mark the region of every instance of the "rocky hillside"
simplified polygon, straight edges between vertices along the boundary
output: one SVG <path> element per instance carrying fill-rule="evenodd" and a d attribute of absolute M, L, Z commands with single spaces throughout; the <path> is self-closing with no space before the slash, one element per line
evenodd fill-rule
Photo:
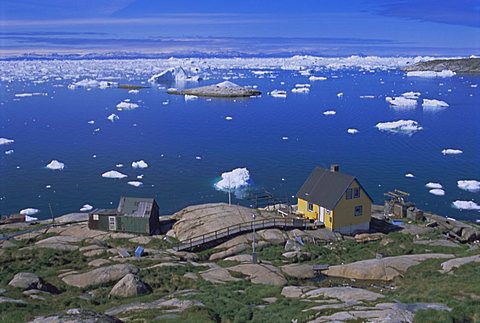
<path fill-rule="evenodd" d="M 433 71 L 440 72 L 444 70 L 450 70 L 458 74 L 480 74 L 480 58 L 467 58 L 463 59 L 441 59 L 428 61 L 424 62 L 420 62 L 403 68 L 404 71 Z"/>

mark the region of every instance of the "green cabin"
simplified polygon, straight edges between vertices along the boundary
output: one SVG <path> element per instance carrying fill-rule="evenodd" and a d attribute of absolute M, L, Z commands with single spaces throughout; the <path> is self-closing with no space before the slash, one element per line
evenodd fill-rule
<path fill-rule="evenodd" d="M 88 225 L 89 229 L 95 230 L 119 232 L 153 235 L 160 234 L 159 207 L 154 198 L 121 197 L 117 209 L 99 209 L 92 211 L 89 215 Z"/>

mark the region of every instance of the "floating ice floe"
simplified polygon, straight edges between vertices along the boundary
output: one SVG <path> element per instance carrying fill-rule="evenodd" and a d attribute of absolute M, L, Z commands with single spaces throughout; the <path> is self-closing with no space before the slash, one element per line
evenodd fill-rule
<path fill-rule="evenodd" d="M 39 210 L 34 208 L 25 208 L 27 209 L 22 209 L 19 213 L 23 215 L 28 215 L 28 216 L 36 214 L 40 211 Z"/>
<path fill-rule="evenodd" d="M 25 222 L 30 222 L 39 220 L 37 219 L 39 218 L 28 216 L 29 215 L 25 215 Z"/>
<path fill-rule="evenodd" d="M 141 161 L 132 162 L 131 166 L 133 167 L 131 168 L 137 168 L 141 169 L 149 167 L 148 166 L 148 164 L 143 160 L 139 160 Z"/>
<path fill-rule="evenodd" d="M 134 94 L 138 94 L 139 92 L 139 90 L 133 89 L 131 90 L 129 90 L 128 93 Z"/>
<path fill-rule="evenodd" d="M 445 195 L 445 191 L 442 189 L 432 189 L 428 192 L 431 194 L 438 196 L 443 196 Z"/>
<path fill-rule="evenodd" d="M 4 152 L 6 156 L 7 155 L 10 155 L 14 153 L 14 150 L 8 150 Z"/>
<path fill-rule="evenodd" d="M 93 206 L 89 204 L 84 204 L 80 209 L 81 212 L 87 212 L 92 210 L 93 208 Z"/>
<path fill-rule="evenodd" d="M 332 110 L 326 110 L 328 111 L 324 111 L 323 114 L 326 116 L 332 116 L 336 114 L 336 111 Z"/>
<path fill-rule="evenodd" d="M 229 116 L 226 116 L 225 119 L 226 120 L 231 121 L 229 120 L 233 120 L 233 117 Z"/>
<path fill-rule="evenodd" d="M 113 113 L 106 118 L 112 122 L 117 121 L 115 120 L 119 120 L 119 116 Z"/>
<path fill-rule="evenodd" d="M 313 76 L 313 75 L 309 77 L 309 81 L 323 81 L 328 79 L 326 77 L 318 76 Z"/>
<path fill-rule="evenodd" d="M 296 87 L 291 90 L 292 93 L 297 93 L 308 94 L 310 91 L 309 87 L 303 86 L 305 87 Z"/>
<path fill-rule="evenodd" d="M 361 95 L 360 98 L 363 99 L 373 99 L 376 97 L 372 95 Z"/>
<path fill-rule="evenodd" d="M 37 92 L 35 93 L 21 93 L 15 94 L 15 97 L 19 98 L 20 97 L 24 97 L 41 96 L 48 96 L 48 93 L 43 93 Z"/>
<path fill-rule="evenodd" d="M 116 179 L 120 179 L 128 177 L 128 176 L 124 174 L 114 170 L 112 170 L 107 172 L 106 172 L 102 174 L 102 177 L 107 178 Z"/>
<path fill-rule="evenodd" d="M 450 77 L 456 75 L 456 73 L 450 70 L 442 70 L 441 72 L 429 71 L 415 71 L 407 72 L 407 77 L 424 77 L 428 78 L 443 77 L 441 78 Z"/>
<path fill-rule="evenodd" d="M 135 178 L 139 179 L 143 179 L 144 175 L 142 174 L 140 175 L 139 175 Z"/>
<path fill-rule="evenodd" d="M 45 166 L 47 169 L 54 170 L 63 170 L 65 166 L 65 164 L 56 160 L 52 160 L 49 164 Z"/>
<path fill-rule="evenodd" d="M 126 184 L 136 187 L 138 187 L 143 186 L 143 182 L 137 181 L 130 181 Z"/>
<path fill-rule="evenodd" d="M 405 174 L 405 177 L 410 178 L 414 178 L 415 177 L 414 174 L 410 173 Z"/>
<path fill-rule="evenodd" d="M 468 201 L 458 200 L 452 203 L 452 207 L 462 210 L 480 210 L 480 205 L 472 201 Z"/>
<path fill-rule="evenodd" d="M 416 121 L 412 120 L 400 120 L 396 121 L 379 123 L 375 127 L 381 131 L 384 131 L 396 133 L 401 133 L 412 134 L 418 131 L 423 129 Z"/>
<path fill-rule="evenodd" d="M 14 140 L 5 138 L 0 138 L 0 145 L 6 145 L 14 143 Z"/>
<path fill-rule="evenodd" d="M 200 160 L 203 158 L 200 156 L 196 156 L 195 158 L 196 160 Z"/>
<path fill-rule="evenodd" d="M 425 107 L 449 107 L 448 103 L 445 102 L 440 100 L 432 99 L 423 99 L 423 101 L 422 106 Z"/>
<path fill-rule="evenodd" d="M 232 189 L 236 190 L 249 185 L 250 183 L 250 176 L 249 172 L 247 168 L 238 168 L 228 172 L 222 173 L 221 180 L 216 183 L 215 186 L 218 190 L 228 191 L 228 190 Z"/>
<path fill-rule="evenodd" d="M 340 98 L 342 98 L 344 95 L 344 93 L 342 92 L 338 93 L 337 92 L 337 97 Z"/>
<path fill-rule="evenodd" d="M 94 120 L 90 120 L 89 122 L 88 120 L 88 124 L 92 124 L 91 125 L 95 124 L 95 121 Z"/>
<path fill-rule="evenodd" d="M 414 107 L 417 105 L 417 101 L 413 99 L 405 98 L 407 97 L 393 97 L 395 98 L 390 97 L 386 97 L 385 100 L 387 102 L 392 106 L 401 107 Z"/>
<path fill-rule="evenodd" d="M 450 149 L 444 149 L 442 150 L 442 154 L 447 155 L 453 155 L 462 154 L 463 152 L 462 150 L 456 149 L 452 149 L 448 148 Z"/>
<path fill-rule="evenodd" d="M 72 89 L 72 90 L 80 87 L 87 88 L 97 88 L 104 89 L 112 87 L 117 85 L 117 83 L 115 82 L 103 81 L 99 81 L 92 79 L 87 79 L 89 78 L 73 83 L 68 86 L 68 89 Z"/>
<path fill-rule="evenodd" d="M 129 102 L 128 98 L 127 100 L 125 100 L 116 105 L 117 110 L 121 111 L 126 110 L 132 110 L 138 108 L 139 106 L 138 104 Z"/>
<path fill-rule="evenodd" d="M 480 182 L 475 180 L 461 180 L 457 181 L 457 186 L 461 189 L 466 191 L 475 192 L 479 192 L 480 190 Z"/>
<path fill-rule="evenodd" d="M 274 90 L 270 92 L 270 94 L 272 97 L 279 98 L 286 98 L 287 96 L 287 92 L 283 90 Z"/>
<path fill-rule="evenodd" d="M 352 134 L 352 135 L 358 133 L 359 131 L 357 129 L 353 128 L 349 128 L 347 131 L 347 133 Z"/>
<path fill-rule="evenodd" d="M 121 168 L 125 165 L 121 164 L 116 164 L 117 169 L 118 168 Z"/>
<path fill-rule="evenodd" d="M 420 92 L 416 92 L 410 91 L 411 92 L 406 92 L 402 94 L 402 97 L 409 99 L 415 99 L 415 100 L 419 98 L 421 95 L 421 93 Z"/>
<path fill-rule="evenodd" d="M 184 95 L 184 100 L 186 101 L 190 101 L 197 100 L 198 98 L 198 96 L 194 95 Z"/>
<path fill-rule="evenodd" d="M 290 138 L 286 136 L 285 136 L 281 138 L 283 139 L 281 140 L 287 140 Z"/>
<path fill-rule="evenodd" d="M 442 189 L 443 187 L 440 183 L 430 182 L 425 185 L 427 188 L 434 189 Z"/>
<path fill-rule="evenodd" d="M 196 82 L 202 79 L 198 76 L 188 77 L 185 71 L 182 67 L 172 67 L 152 76 L 147 82 L 154 83 L 158 83 L 167 84 L 176 82 L 180 83 L 188 81 Z"/>

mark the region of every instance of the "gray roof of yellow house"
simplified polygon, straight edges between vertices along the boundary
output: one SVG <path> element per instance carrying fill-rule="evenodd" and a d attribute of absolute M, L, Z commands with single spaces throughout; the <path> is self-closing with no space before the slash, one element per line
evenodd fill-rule
<path fill-rule="evenodd" d="M 122 215 L 128 216 L 141 217 L 150 216 L 153 206 L 155 199 L 151 198 L 124 197 L 123 197 L 121 197 L 118 205 L 117 212 Z"/>
<path fill-rule="evenodd" d="M 322 168 L 317 166 L 312 172 L 297 193 L 297 197 L 331 210 L 333 210 L 351 184 L 356 178 L 350 175 L 338 172 L 334 172 L 328 169 Z M 366 191 L 361 185 L 359 181 L 357 180 L 360 186 L 370 199 L 373 201 Z"/>

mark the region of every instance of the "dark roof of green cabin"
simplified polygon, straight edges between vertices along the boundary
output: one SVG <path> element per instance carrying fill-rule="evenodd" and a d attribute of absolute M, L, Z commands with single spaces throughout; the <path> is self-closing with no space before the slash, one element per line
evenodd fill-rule
<path fill-rule="evenodd" d="M 350 185 L 356 178 L 353 176 L 338 172 L 333 172 L 327 169 L 323 168 L 317 166 L 312 172 L 297 193 L 297 197 L 331 210 L 334 209 Z M 360 186 L 369 198 L 369 199 L 373 201 L 366 191 L 361 185 L 359 181 L 357 180 Z"/>
<path fill-rule="evenodd" d="M 117 210 L 118 213 L 126 216 L 130 216 L 141 217 L 150 216 L 154 205 L 156 203 L 155 199 L 151 198 L 124 197 L 121 197 L 119 203 Z"/>

